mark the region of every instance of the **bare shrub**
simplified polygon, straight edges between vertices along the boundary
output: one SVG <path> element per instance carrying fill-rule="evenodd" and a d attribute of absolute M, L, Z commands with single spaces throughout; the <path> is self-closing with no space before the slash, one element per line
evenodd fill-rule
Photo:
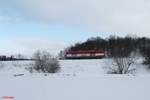
<path fill-rule="evenodd" d="M 112 65 L 113 66 L 108 67 L 108 74 L 127 74 L 132 73 L 137 69 L 135 68 L 137 67 L 133 66 L 138 58 L 138 50 L 137 52 L 133 52 L 128 56 L 121 56 L 121 53 L 120 56 L 116 56 L 112 57 L 113 62 Z"/>
<path fill-rule="evenodd" d="M 45 51 L 36 51 L 33 56 L 34 62 L 33 69 L 37 71 L 37 72 L 50 73 L 55 73 L 59 71 L 60 70 L 59 61 L 58 62 L 57 58 L 52 57 L 49 52 Z"/>
<path fill-rule="evenodd" d="M 109 67 L 109 71 L 107 72 L 110 74 L 126 74 L 133 73 L 136 69 L 137 68 L 133 68 L 132 65 L 133 63 L 134 65 L 134 61 L 135 59 L 131 57 L 121 57 L 117 58 L 113 58 L 113 66 Z"/>
<path fill-rule="evenodd" d="M 143 55 L 145 59 L 143 63 L 144 64 L 148 66 L 147 68 L 150 69 L 150 46 L 149 46 L 145 48 L 144 51 Z"/>

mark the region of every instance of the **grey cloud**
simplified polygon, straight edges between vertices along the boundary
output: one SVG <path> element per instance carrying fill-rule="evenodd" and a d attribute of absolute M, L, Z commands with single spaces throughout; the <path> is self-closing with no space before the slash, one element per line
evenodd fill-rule
<path fill-rule="evenodd" d="M 44 22 L 44 23 L 57 24 L 57 23 L 66 25 L 71 26 L 75 26 L 81 28 L 90 32 L 118 32 L 135 33 L 139 34 L 144 33 L 149 33 L 150 31 L 150 27 L 149 29 L 150 23 L 150 11 L 149 13 L 150 6 L 150 2 L 147 0 L 13 0 L 12 4 L 18 9 L 18 11 L 28 17 L 37 21 Z M 150 35 L 148 34 L 143 34 L 146 35 Z"/>

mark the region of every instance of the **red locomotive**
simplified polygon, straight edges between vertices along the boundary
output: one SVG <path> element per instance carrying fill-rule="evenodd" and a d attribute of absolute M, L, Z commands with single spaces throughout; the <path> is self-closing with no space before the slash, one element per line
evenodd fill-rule
<path fill-rule="evenodd" d="M 81 50 L 83 51 L 69 51 L 65 53 L 65 58 L 68 59 L 97 59 L 95 58 L 99 59 L 97 58 L 102 58 L 108 55 L 109 54 L 105 51 L 101 50 L 89 50 L 85 51 Z"/>

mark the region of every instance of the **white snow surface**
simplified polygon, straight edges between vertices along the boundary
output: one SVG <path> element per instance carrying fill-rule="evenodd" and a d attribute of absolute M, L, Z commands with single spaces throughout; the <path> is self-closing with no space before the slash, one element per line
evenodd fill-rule
<path fill-rule="evenodd" d="M 95 60 L 60 60 L 60 64 L 62 68 L 60 72 L 57 74 L 49 74 L 35 73 L 31 74 L 24 68 L 31 66 L 31 62 L 25 61 L 27 62 L 4 62 L 5 66 L 5 67 L 1 68 L 0 71 L 0 78 L 1 82 L 0 87 L 0 100 L 7 100 L 1 97 L 5 96 L 11 96 L 15 98 L 11 99 L 12 100 L 150 100 L 150 85 L 149 87 L 150 81 L 150 76 L 149 72 L 145 70 L 145 66 L 141 64 L 141 59 L 137 60 L 135 66 L 137 66 L 137 70 L 135 74 L 127 75 L 116 75 L 106 74 L 106 70 L 105 67 L 110 66 L 111 66 L 112 61 L 109 59 L 99 59 Z M 25 74 L 22 76 L 17 76 L 15 77 L 16 74 Z"/>

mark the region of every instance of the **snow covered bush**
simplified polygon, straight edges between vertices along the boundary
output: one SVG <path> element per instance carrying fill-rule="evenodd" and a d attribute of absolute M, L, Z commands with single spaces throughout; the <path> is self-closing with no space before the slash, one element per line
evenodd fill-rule
<path fill-rule="evenodd" d="M 36 51 L 33 56 L 34 62 L 32 71 L 33 69 L 37 71 L 37 72 L 50 73 L 55 73 L 59 71 L 60 70 L 59 61 L 58 62 L 57 58 L 52 57 L 50 53 L 46 51 Z"/>
<path fill-rule="evenodd" d="M 136 69 L 135 65 L 134 67 L 133 65 L 138 57 L 136 57 L 137 52 L 136 54 L 136 52 L 132 53 L 131 52 L 130 56 L 118 56 L 112 57 L 113 62 L 112 65 L 113 66 L 108 67 L 109 71 L 108 69 L 108 74 L 126 74 L 133 73 Z"/>
<path fill-rule="evenodd" d="M 113 58 L 113 66 L 109 67 L 109 69 L 108 73 L 111 74 L 127 74 L 131 73 L 137 69 L 131 67 L 133 66 L 130 65 L 134 64 L 134 62 L 133 58 L 127 57 L 121 57 L 119 58 Z"/>
<path fill-rule="evenodd" d="M 148 47 L 144 49 L 144 51 L 143 55 L 145 59 L 144 62 L 144 64 L 148 66 L 148 69 L 150 69 L 150 47 Z"/>

